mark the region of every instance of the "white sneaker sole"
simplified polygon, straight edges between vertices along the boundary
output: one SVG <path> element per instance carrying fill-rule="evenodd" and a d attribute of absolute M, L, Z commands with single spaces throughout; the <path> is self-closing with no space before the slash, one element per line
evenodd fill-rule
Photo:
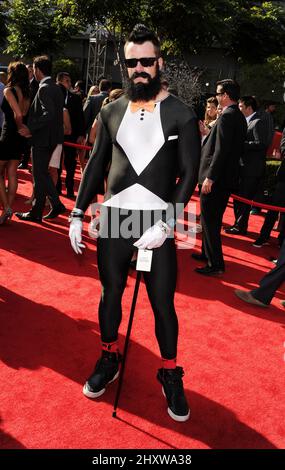
<path fill-rule="evenodd" d="M 183 422 L 187 421 L 190 417 L 190 408 L 188 413 L 186 414 L 188 415 L 182 415 L 184 416 L 174 414 L 172 410 L 171 410 L 168 406 L 167 411 L 170 417 L 174 420 L 178 422 Z M 166 397 L 163 386 L 162 387 L 162 394 L 164 395 L 165 399 Z"/>
<path fill-rule="evenodd" d="M 256 248 L 262 248 L 264 246 L 268 246 L 269 244 L 269 242 L 265 242 L 261 245 L 257 245 L 255 244 L 251 245 Z"/>
<path fill-rule="evenodd" d="M 92 392 L 88 389 L 87 382 L 86 382 L 83 388 L 83 393 L 86 397 L 94 399 L 95 398 L 97 398 L 104 394 L 106 390 L 106 388 L 104 388 L 97 392 Z M 117 379 L 119 375 L 119 371 L 118 371 L 111 381 L 109 381 L 107 385 L 111 383 Z"/>

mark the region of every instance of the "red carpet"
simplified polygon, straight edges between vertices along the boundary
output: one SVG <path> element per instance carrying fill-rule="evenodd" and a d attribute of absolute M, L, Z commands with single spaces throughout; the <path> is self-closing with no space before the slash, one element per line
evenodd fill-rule
<path fill-rule="evenodd" d="M 83 257 L 73 254 L 68 237 L 67 214 L 52 222 L 39 225 L 21 222 L 14 217 L 9 225 L 0 227 L 1 284 L 0 291 L 0 355 L 1 363 L 0 448 L 160 448 L 283 448 L 285 432 L 284 393 L 284 336 L 285 312 L 279 302 L 285 295 L 284 289 L 279 292 L 268 310 L 262 310 L 243 303 L 232 294 L 235 287 L 251 288 L 273 265 L 267 258 L 278 253 L 274 231 L 271 246 L 259 249 L 253 248 L 251 244 L 262 222 L 262 216 L 251 216 L 249 237 L 223 236 L 227 272 L 222 278 L 205 278 L 192 272 L 196 265 L 190 256 L 191 250 L 178 250 L 179 276 L 176 298 L 176 305 L 180 323 L 179 362 L 185 369 L 184 383 L 191 408 L 191 419 L 186 423 L 176 423 L 167 416 L 165 400 L 155 376 L 160 363 L 158 349 L 154 335 L 154 324 L 144 285 L 141 286 L 117 420 L 112 417 L 113 403 L 116 387 L 114 383 L 98 401 L 87 400 L 82 394 L 82 386 L 93 367 L 100 348 L 97 314 L 97 307 L 100 295 L 96 258 L 96 244 L 86 236 L 87 248 Z M 31 191 L 30 174 L 26 171 L 20 171 L 16 210 L 27 210 L 24 201 Z M 124 318 L 120 332 L 121 349 L 124 341 L 135 275 L 131 272 L 124 298 Z M 232 222 L 232 210 L 229 206 L 225 219 L 226 224 Z M 71 209 L 73 203 L 62 197 L 63 202 Z"/>

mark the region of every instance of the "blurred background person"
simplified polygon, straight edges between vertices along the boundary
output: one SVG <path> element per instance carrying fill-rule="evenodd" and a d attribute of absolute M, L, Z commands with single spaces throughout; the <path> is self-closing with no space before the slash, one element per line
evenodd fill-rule
<path fill-rule="evenodd" d="M 84 82 L 82 80 L 78 80 L 75 84 L 73 88 L 73 92 L 80 96 L 80 97 L 83 103 L 84 102 L 86 98 L 86 95 L 84 89 Z"/>
<path fill-rule="evenodd" d="M 64 106 L 67 110 L 69 114 L 71 127 L 71 132 L 69 135 L 65 133 L 65 141 L 81 145 L 85 143 L 85 123 L 81 99 L 77 94 L 71 91 L 71 78 L 68 72 L 61 72 L 57 74 L 56 82 L 63 94 L 64 98 Z M 66 172 L 65 182 L 66 192 L 66 197 L 70 199 L 75 199 L 74 190 L 74 179 L 77 161 L 77 155 L 78 151 L 75 147 L 65 146 L 64 149 L 64 161 L 63 161 Z M 59 176 L 57 184 L 57 189 L 60 195 L 62 189 L 61 172 L 61 168 L 59 171 Z"/>
<path fill-rule="evenodd" d="M 7 85 L 4 90 L 4 97 L 1 105 L 4 116 L 4 120 L 0 140 L 0 195 L 3 206 L 3 212 L 0 218 L 0 224 L 5 223 L 8 219 L 12 217 L 12 208 L 18 185 L 17 174 L 17 168 L 25 147 L 25 138 L 20 135 L 18 131 L 26 122 L 30 104 L 30 91 L 28 70 L 23 62 L 11 62 L 8 67 L 8 74 Z M 6 192 L 5 183 L 5 170 L 8 178 L 8 186 Z"/>
<path fill-rule="evenodd" d="M 211 97 L 207 99 L 206 104 L 204 120 L 203 121 L 199 120 L 199 127 L 202 139 L 206 137 L 209 133 L 212 127 L 215 123 L 217 118 L 217 113 L 218 101 L 216 97 Z"/>
<path fill-rule="evenodd" d="M 7 83 L 7 73 L 3 71 L 0 71 L 0 80 L 5 86 Z"/>

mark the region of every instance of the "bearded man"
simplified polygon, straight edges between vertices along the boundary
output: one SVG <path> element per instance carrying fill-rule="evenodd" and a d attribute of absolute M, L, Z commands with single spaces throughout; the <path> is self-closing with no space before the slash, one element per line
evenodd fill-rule
<path fill-rule="evenodd" d="M 155 317 L 155 332 L 161 354 L 162 366 L 158 371 L 157 377 L 163 388 L 171 418 L 177 421 L 186 421 L 190 414 L 183 387 L 183 368 L 176 365 L 178 330 L 178 322 L 174 306 L 177 268 L 176 263 L 176 251 L 173 236 L 177 204 L 184 207 L 188 202 L 196 186 L 200 155 L 200 140 L 197 119 L 193 110 L 165 90 L 161 83 L 161 71 L 163 64 L 158 37 L 143 25 L 136 25 L 125 45 L 125 63 L 128 72 L 129 82 L 126 95 L 101 109 L 98 125 L 98 131 L 92 155 L 85 170 L 74 209 L 71 214 L 70 237 L 72 246 L 76 253 L 82 253 L 82 221 L 84 213 L 101 185 L 107 168 L 109 167 L 106 193 L 104 199 L 97 249 L 99 274 L 102 285 L 102 294 L 99 307 L 99 320 L 102 344 L 102 355 L 83 388 L 83 393 L 90 398 L 97 398 L 105 392 L 106 385 L 116 379 L 119 373 L 118 330 L 122 318 L 121 301 L 126 284 L 130 262 L 136 248 L 153 250 L 151 270 L 143 273 L 149 298 Z M 125 230 L 131 219 L 132 231 Z"/>

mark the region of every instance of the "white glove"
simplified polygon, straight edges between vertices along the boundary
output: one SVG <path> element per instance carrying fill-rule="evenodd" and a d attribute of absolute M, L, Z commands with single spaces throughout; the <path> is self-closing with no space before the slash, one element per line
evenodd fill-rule
<path fill-rule="evenodd" d="M 83 224 L 81 219 L 78 217 L 74 218 L 70 221 L 69 235 L 72 247 L 76 254 L 82 254 L 81 248 L 85 248 L 85 246 L 82 242 L 82 228 Z"/>
<path fill-rule="evenodd" d="M 157 248 L 161 247 L 170 233 L 170 228 L 163 222 L 160 219 L 155 225 L 146 230 L 138 241 L 134 243 L 134 247 L 135 246 L 140 249 L 150 249 Z"/>
<path fill-rule="evenodd" d="M 88 230 L 89 236 L 93 239 L 97 239 L 99 236 L 99 232 L 100 218 L 98 217 L 96 217 L 92 219 L 88 226 Z"/>

